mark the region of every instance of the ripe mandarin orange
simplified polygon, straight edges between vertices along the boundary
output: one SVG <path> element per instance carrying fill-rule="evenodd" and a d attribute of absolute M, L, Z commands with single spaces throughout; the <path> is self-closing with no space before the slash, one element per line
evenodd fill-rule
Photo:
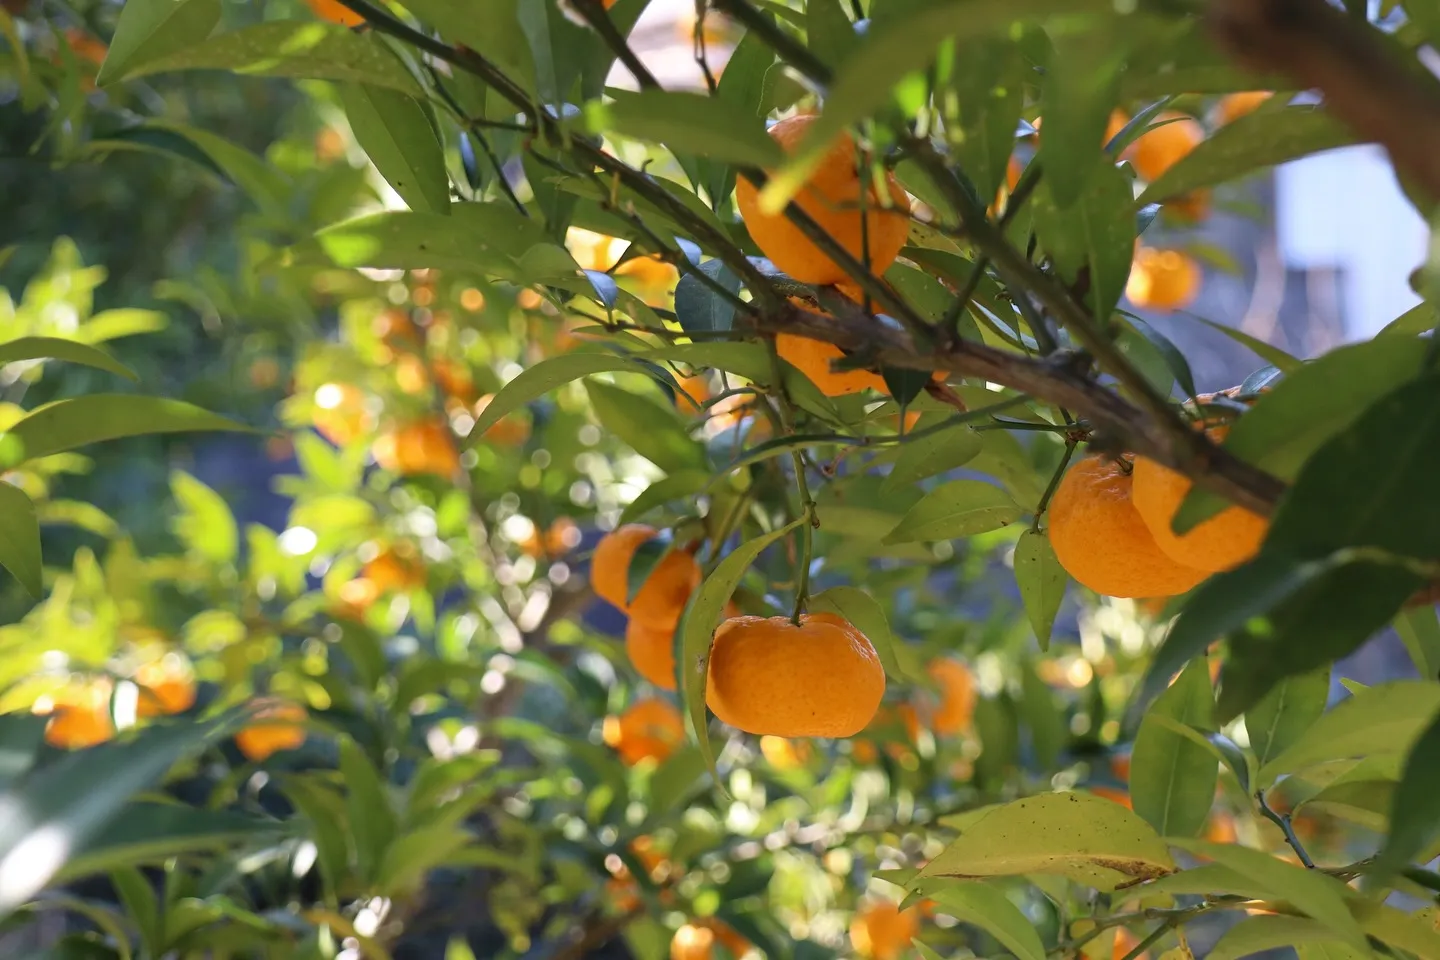
<path fill-rule="evenodd" d="M 709 378 L 703 374 L 697 374 L 677 381 L 681 391 L 698 405 L 702 405 L 711 398 L 710 383 Z"/>
<path fill-rule="evenodd" d="M 862 730 L 875 715 L 885 691 L 885 676 L 874 647 L 865 635 L 843 618 L 829 613 L 802 614 L 798 626 L 786 617 L 737 617 L 724 621 L 715 633 L 708 664 L 707 703 L 721 720 L 745 732 L 789 737 L 850 737 Z"/>
<path fill-rule="evenodd" d="M 1201 267 L 1193 258 L 1179 251 L 1142 247 L 1136 252 L 1126 287 L 1126 295 L 1135 306 L 1145 309 L 1168 311 L 1188 307 L 1197 298 L 1203 277 Z"/>
<path fill-rule="evenodd" d="M 883 209 L 874 183 L 869 185 L 862 228 L 860 172 L 857 165 L 855 141 L 847 134 L 838 137 L 793 201 L 855 258 L 863 260 L 868 240 L 869 265 L 873 274 L 882 276 L 904 247 L 909 231 L 910 200 L 891 173 L 884 176 L 891 209 Z M 846 279 L 848 273 L 821 251 L 784 213 L 766 214 L 760 210 L 757 186 L 741 176 L 736 184 L 736 205 L 751 237 L 776 267 L 800 283 L 833 284 Z M 817 116 L 799 115 L 776 123 L 768 132 L 787 153 L 795 152 Z"/>
<path fill-rule="evenodd" d="M 49 697 L 37 701 L 33 712 L 50 715 L 44 731 L 45 742 L 58 748 L 70 750 L 87 748 L 106 742 L 115 736 L 115 728 L 110 709 L 112 686 L 108 679 L 71 684 Z"/>
<path fill-rule="evenodd" d="M 714 931 L 702 925 L 687 923 L 679 928 L 673 936 L 669 952 L 670 960 L 711 960 L 715 939 Z"/>
<path fill-rule="evenodd" d="M 346 7 L 337 0 L 306 0 L 307 4 L 317 17 L 338 24 L 349 27 L 353 27 L 365 22 L 363 17 Z"/>
<path fill-rule="evenodd" d="M 776 736 L 761 736 L 759 743 L 761 754 L 769 764 L 777 770 L 786 771 L 801 768 L 808 762 L 812 752 L 810 744 L 803 740 L 794 740 Z"/>
<path fill-rule="evenodd" d="M 940 699 L 939 706 L 930 713 L 930 724 L 935 734 L 952 734 L 968 728 L 972 721 L 976 700 L 976 694 L 973 675 L 966 665 L 952 658 L 939 658 L 928 664 L 927 673 L 939 687 Z"/>
<path fill-rule="evenodd" d="M 352 384 L 326 383 L 315 390 L 313 422 L 318 433 L 337 446 L 344 446 L 369 430 L 371 418 L 367 407 L 365 394 Z"/>
<path fill-rule="evenodd" d="M 858 910 L 850 926 L 849 932 L 851 943 L 857 953 L 868 960 L 894 960 L 907 950 L 918 931 L 919 919 L 917 911 L 913 908 L 901 910 L 897 904 L 889 901 L 875 901 Z"/>
<path fill-rule="evenodd" d="M 776 349 L 779 356 L 797 368 L 820 389 L 823 394 L 830 397 L 846 396 L 868 389 L 887 392 L 885 381 L 879 374 L 863 369 L 832 371 L 831 363 L 846 356 L 840 348 L 832 344 L 796 335 L 782 333 L 776 335 Z"/>
<path fill-rule="evenodd" d="M 273 700 L 267 702 L 255 712 L 250 723 L 235 735 L 236 744 L 242 754 L 251 761 L 262 762 L 277 752 L 296 749 L 303 744 L 306 738 L 305 723 L 309 714 L 301 704 L 285 700 Z"/>
<path fill-rule="evenodd" d="M 1264 517 L 1238 506 L 1228 507 L 1181 536 L 1175 534 L 1171 526 L 1176 512 L 1193 485 L 1189 478 L 1148 458 L 1136 457 L 1133 474 L 1133 500 L 1135 507 L 1160 549 L 1173 560 L 1207 572 L 1218 572 L 1231 569 L 1255 555 L 1268 529 L 1268 522 Z M 1223 425 L 1210 428 L 1206 433 L 1217 443 L 1222 442 L 1229 429 Z"/>
<path fill-rule="evenodd" d="M 673 643 L 674 628 L 652 625 L 632 616 L 627 625 L 625 636 L 625 646 L 627 655 L 637 672 L 648 681 L 663 689 L 672 691 L 676 689 Z"/>
<path fill-rule="evenodd" d="M 460 470 L 459 455 L 451 432 L 447 424 L 440 420 L 427 420 L 405 424 L 388 430 L 375 440 L 371 451 L 376 461 L 382 468 L 406 475 L 431 474 L 444 477 L 451 477 Z"/>
<path fill-rule="evenodd" d="M 626 524 L 606 534 L 598 543 L 591 560 L 591 585 L 597 595 L 623 611 L 628 611 L 628 572 L 635 553 L 640 546 L 659 535 L 654 527 L 643 524 Z"/>
<path fill-rule="evenodd" d="M 1191 152 L 1204 138 L 1204 129 L 1197 121 L 1185 114 L 1174 111 L 1165 111 L 1152 122 L 1164 124 L 1147 131 L 1135 140 L 1127 150 L 1126 154 L 1143 180 L 1152 182 L 1159 179 L 1165 172 Z"/>
<path fill-rule="evenodd" d="M 362 567 L 362 576 L 376 584 L 379 592 L 404 591 L 424 586 L 426 581 L 425 566 L 414 553 L 413 548 L 403 551 L 393 548 L 387 548 L 382 550 Z"/>
<path fill-rule="evenodd" d="M 692 554 L 685 549 L 670 549 L 653 568 L 631 602 L 628 616 L 651 627 L 672 630 L 678 622 L 691 595 L 702 581 L 702 571 Z"/>
<path fill-rule="evenodd" d="M 602 728 L 604 742 L 617 751 L 626 765 L 634 765 L 646 759 L 666 760 L 684 740 L 684 725 L 680 714 L 669 702 L 654 698 L 643 698 L 636 701 L 618 716 L 613 715 L 606 718 Z"/>
<path fill-rule="evenodd" d="M 1253 112 L 1273 95 L 1273 91 L 1246 91 L 1227 95 L 1221 98 L 1215 107 L 1214 121 L 1217 126 L 1223 126 Z"/>
<path fill-rule="evenodd" d="M 156 659 L 148 661 L 137 668 L 133 678 L 139 689 L 139 698 L 137 704 L 137 716 L 144 717 L 178 714 L 188 709 L 194 704 L 196 697 L 196 688 L 194 672 L 188 660 L 182 654 L 171 651 Z"/>
<path fill-rule="evenodd" d="M 431 362 L 436 383 L 447 398 L 466 405 L 476 402 L 473 377 L 469 367 L 464 363 L 445 357 L 440 357 Z"/>
<path fill-rule="evenodd" d="M 1100 594 L 1117 597 L 1161 597 L 1186 592 L 1206 577 L 1206 572 L 1175 562 L 1160 549 L 1134 505 L 1132 476 L 1120 463 L 1098 456 L 1087 456 L 1069 468 L 1056 490 L 1049 505 L 1049 536 L 1059 562 L 1077 581 Z"/>

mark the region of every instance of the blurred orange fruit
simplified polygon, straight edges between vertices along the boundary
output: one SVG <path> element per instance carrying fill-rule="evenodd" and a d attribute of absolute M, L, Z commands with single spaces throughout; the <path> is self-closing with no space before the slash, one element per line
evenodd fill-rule
<path fill-rule="evenodd" d="M 711 398 L 709 378 L 703 374 L 697 374 L 677 381 L 681 391 L 698 405 L 702 405 Z"/>
<path fill-rule="evenodd" d="M 910 948 L 911 942 L 918 932 L 919 926 L 918 912 L 913 908 L 901 910 L 896 903 L 883 901 L 875 901 L 858 909 L 849 929 L 850 942 L 858 955 L 869 960 L 895 960 Z"/>
<path fill-rule="evenodd" d="M 885 690 L 885 676 L 872 643 L 858 629 L 841 617 L 827 613 L 802 614 L 798 626 L 786 617 L 741 616 L 724 621 L 715 633 L 708 663 L 707 703 L 721 721 L 746 732 L 787 737 L 849 737 L 861 731 L 875 716 Z"/>
<path fill-rule="evenodd" d="M 306 0 L 307 4 L 317 17 L 343 26 L 354 27 L 365 22 L 363 17 L 342 4 L 337 0 Z"/>
<path fill-rule="evenodd" d="M 344 446 L 367 433 L 373 426 L 373 417 L 367 408 L 366 395 L 357 387 L 351 384 L 327 383 L 317 388 L 314 395 L 313 423 L 318 433 L 337 446 Z"/>
<path fill-rule="evenodd" d="M 431 364 L 436 383 L 447 398 L 466 405 L 476 402 L 477 398 L 471 369 L 464 363 L 445 357 L 438 357 Z"/>
<path fill-rule="evenodd" d="M 177 714 L 189 709 L 196 700 L 196 686 L 194 672 L 190 662 L 181 654 L 171 651 L 156 659 L 145 662 L 137 668 L 133 678 L 139 689 L 137 716 L 144 717 Z"/>
<path fill-rule="evenodd" d="M 1176 562 L 1160 549 L 1133 503 L 1133 483 L 1129 462 L 1119 462 L 1098 456 L 1086 456 L 1069 468 L 1057 488 L 1049 506 L 1049 538 L 1058 560 L 1074 579 L 1098 593 L 1118 597 L 1163 597 L 1186 592 L 1206 577 L 1205 572 Z"/>
<path fill-rule="evenodd" d="M 807 764 L 813 752 L 810 744 L 803 740 L 796 740 L 775 736 L 767 735 L 760 738 L 759 747 L 762 755 L 771 766 L 778 770 L 785 771 L 799 769 Z"/>
<path fill-rule="evenodd" d="M 883 209 L 875 183 L 869 183 L 862 226 L 861 202 L 862 178 L 857 164 L 856 143 L 845 133 L 829 148 L 793 201 L 850 254 L 863 261 L 868 246 L 870 272 L 879 277 L 889 268 L 906 242 L 909 230 L 910 199 L 891 173 L 885 173 L 884 184 L 891 209 Z M 774 214 L 761 212 L 757 187 L 743 176 L 736 181 L 736 206 L 754 242 L 776 267 L 800 283 L 834 284 L 847 279 L 848 273 L 823 252 L 782 212 Z M 787 154 L 797 150 L 817 117 L 813 115 L 798 115 L 776 123 L 768 132 Z"/>
<path fill-rule="evenodd" d="M 1253 112 L 1274 95 L 1272 91 L 1248 91 L 1226 95 L 1219 100 L 1213 114 L 1215 126 L 1223 126 Z"/>
<path fill-rule="evenodd" d="M 79 28 L 69 27 L 64 30 L 63 35 L 65 43 L 78 59 L 96 65 L 101 64 L 107 56 L 108 50 L 107 44 L 98 38 Z"/>
<path fill-rule="evenodd" d="M 927 668 L 928 675 L 938 685 L 940 693 L 940 704 L 930 713 L 930 727 L 937 734 L 951 734 L 967 729 L 972 722 L 976 701 L 976 693 L 973 674 L 965 664 L 953 658 L 940 658 L 932 661 Z"/>
<path fill-rule="evenodd" d="M 443 420 L 427 420 L 408 423 L 390 429 L 377 438 L 372 447 L 372 453 L 376 461 L 382 468 L 406 475 L 431 474 L 447 478 L 455 475 L 460 469 L 459 455 L 452 432 Z"/>
<path fill-rule="evenodd" d="M 1204 128 L 1190 116 L 1174 111 L 1165 111 L 1152 122 L 1163 124 L 1147 131 L 1131 144 L 1126 153 L 1142 179 L 1149 182 L 1156 181 L 1168 170 L 1192 151 L 1204 138 Z"/>
<path fill-rule="evenodd" d="M 296 749 L 303 744 L 306 738 L 305 723 L 309 715 L 301 704 L 285 700 L 268 700 L 253 715 L 251 722 L 235 735 L 236 744 L 242 754 L 251 761 L 262 762 L 277 752 Z"/>
<path fill-rule="evenodd" d="M 632 616 L 627 625 L 625 636 L 625 647 L 627 655 L 636 670 L 642 677 L 660 688 L 671 691 L 676 690 L 675 661 L 673 646 L 674 628 L 649 624 Z"/>
<path fill-rule="evenodd" d="M 621 714 L 606 717 L 602 727 L 602 735 L 605 743 L 617 751 L 626 765 L 635 765 L 648 758 L 664 762 L 684 741 L 684 725 L 680 714 L 668 701 L 652 698 L 643 698 L 636 701 Z"/>
<path fill-rule="evenodd" d="M 1193 258 L 1179 251 L 1141 247 L 1136 253 L 1125 291 L 1130 301 L 1139 308 L 1161 311 L 1182 309 L 1192 304 L 1198 295 L 1203 276 L 1200 266 Z"/>
<path fill-rule="evenodd" d="M 44 733 L 45 742 L 55 747 L 68 750 L 88 748 L 108 741 L 115 736 L 115 727 L 110 708 L 113 686 L 107 678 L 73 682 L 52 695 L 38 699 L 32 709 L 34 713 L 49 716 Z"/>
<path fill-rule="evenodd" d="M 396 308 L 391 308 L 383 311 L 374 319 L 373 328 L 375 334 L 386 346 L 403 349 L 415 346 L 419 341 L 419 332 L 406 312 Z"/>
<path fill-rule="evenodd" d="M 429 390 L 430 378 L 423 360 L 418 355 L 406 353 L 399 356 L 395 361 L 394 367 L 396 383 L 402 392 L 412 395 L 417 395 Z"/>

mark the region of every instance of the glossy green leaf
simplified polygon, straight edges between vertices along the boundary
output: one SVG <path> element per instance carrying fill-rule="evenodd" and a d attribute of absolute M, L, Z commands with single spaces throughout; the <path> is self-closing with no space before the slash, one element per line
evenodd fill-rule
<path fill-rule="evenodd" d="M 1404 611 L 1395 619 L 1394 628 L 1404 644 L 1421 677 L 1432 680 L 1440 680 L 1440 622 L 1432 605 L 1422 605 Z"/>
<path fill-rule="evenodd" d="M 0 565 L 10 572 L 32 598 L 38 600 L 43 594 L 41 543 L 39 524 L 35 505 L 23 490 L 0 479 Z"/>
<path fill-rule="evenodd" d="M 1031 206 L 1036 232 L 1045 249 L 1050 253 L 1063 278 L 1072 284 L 1078 279 L 1081 271 L 1088 268 L 1089 286 L 1088 298 L 1095 316 L 1105 321 L 1119 301 L 1128 277 L 1134 252 L 1135 222 L 1128 206 L 1132 191 L 1128 177 L 1118 168 L 1102 163 L 1090 174 L 1081 194 L 1064 207 L 1055 191 L 1056 181 L 1049 172 L 1034 195 Z M 1045 142 L 1049 142 L 1050 130 L 1047 122 Z"/>
<path fill-rule="evenodd" d="M 707 487 L 711 481 L 711 475 L 707 470 L 694 469 L 678 471 L 652 483 L 622 511 L 620 523 L 628 523 L 667 503 L 691 497 Z"/>
<path fill-rule="evenodd" d="M 1352 912 L 1366 934 L 1400 950 L 1413 954 L 1421 960 L 1440 960 L 1440 936 L 1433 924 L 1422 917 L 1410 914 L 1386 903 L 1357 898 L 1350 903 Z"/>
<path fill-rule="evenodd" d="M 1148 186 L 1137 201 L 1139 205 L 1162 201 L 1200 188 L 1211 187 L 1296 158 L 1348 145 L 1356 141 L 1353 132 L 1319 106 L 1288 107 L 1243 116 L 1220 128 Z"/>
<path fill-rule="evenodd" d="M 1047 534 L 1034 530 L 1026 530 L 1017 541 L 1013 560 L 1017 584 L 1025 612 L 1042 650 L 1048 649 L 1054 622 L 1069 581 L 1068 576 L 1056 557 Z"/>
<path fill-rule="evenodd" d="M 1180 315 L 1197 321 L 1246 347 L 1262 359 L 1285 373 L 1293 372 L 1302 366 L 1302 361 L 1286 352 L 1251 335 L 1237 327 L 1215 322 L 1186 312 Z"/>
<path fill-rule="evenodd" d="M 54 402 L 30 412 L 0 435 L 0 460 L 11 466 L 101 441 L 140 435 L 182 432 L 235 431 L 248 432 L 251 428 L 184 402 L 164 398 L 135 395 L 92 394 Z"/>
<path fill-rule="evenodd" d="M 803 517 L 781 528 L 743 543 L 721 561 L 692 596 L 680 625 L 681 646 L 677 662 L 682 685 L 684 707 L 690 718 L 692 730 L 708 769 L 718 785 L 719 779 L 715 766 L 715 753 L 709 739 L 707 710 L 705 697 L 709 650 L 714 633 L 722 618 L 724 608 L 740 581 L 759 555 L 770 545 L 793 531 L 804 521 Z"/>
<path fill-rule="evenodd" d="M 1117 803 L 1080 792 L 1041 794 L 996 806 L 978 819 L 920 872 L 918 879 L 949 877 L 967 879 L 1034 874 L 1058 874 L 1101 890 L 1111 890 L 1123 882 L 1165 876 L 1176 867 L 1164 844 L 1144 820 Z"/>
<path fill-rule="evenodd" d="M 957 44 L 949 84 L 956 94 L 960 114 L 954 149 L 961 166 L 969 176 L 982 198 L 991 199 L 1006 180 L 1008 163 L 1015 146 L 1015 134 L 1025 97 L 1025 82 L 1031 69 L 1017 45 L 992 38 Z"/>
<path fill-rule="evenodd" d="M 725 298 L 691 274 L 685 273 L 678 281 L 675 292 L 675 314 L 682 328 L 689 333 L 706 332 L 723 332 L 731 329 L 736 308 L 735 303 Z M 741 285 L 739 277 L 720 260 L 711 260 L 700 264 L 699 269 L 733 294 L 738 294 Z"/>
<path fill-rule="evenodd" d="M 900 642 L 893 633 L 883 608 L 870 594 L 855 586 L 835 586 L 811 597 L 808 609 L 812 612 L 827 612 L 837 614 L 858 628 L 872 642 L 888 677 L 895 682 L 913 682 L 914 678 L 905 669 L 898 650 Z"/>
<path fill-rule="evenodd" d="M 392 89 L 418 97 L 423 92 L 396 55 L 374 35 L 357 33 L 339 25 L 309 21 L 282 20 L 259 23 L 162 52 L 147 49 L 144 56 L 128 63 L 123 71 L 117 71 L 113 79 L 130 79 L 159 73 L 192 70 L 226 70 L 245 75 L 315 79 L 363 83 Z"/>
<path fill-rule="evenodd" d="M 438 825 L 416 829 L 397 836 L 385 849 L 376 873 L 377 888 L 382 894 L 391 896 L 413 894 L 420 889 L 426 876 L 432 870 L 451 862 L 474 842 L 474 836 L 467 831 L 450 825 Z"/>
<path fill-rule="evenodd" d="M 1252 750 L 1259 765 L 1263 768 L 1304 735 L 1324 712 L 1330 692 L 1330 667 L 1287 678 L 1279 683 L 1245 714 L 1245 722 Z"/>
<path fill-rule="evenodd" d="M 451 43 L 461 43 L 480 53 L 503 70 L 508 77 L 520 84 L 525 91 L 534 93 L 536 71 L 530 47 L 517 15 L 518 0 L 410 0 L 406 7 L 418 17 L 437 28 L 443 37 Z"/>
<path fill-rule="evenodd" d="M 360 876 L 368 880 L 378 880 L 381 863 L 397 832 L 396 818 L 381 775 L 363 749 L 350 737 L 340 739 L 340 756 L 339 767 L 345 783 L 351 838 L 356 857 L 356 867 Z"/>
<path fill-rule="evenodd" d="M 1205 659 L 1197 658 L 1185 668 L 1171 686 L 1155 700 L 1140 726 L 1132 752 L 1129 783 L 1133 809 L 1163 836 L 1196 836 L 1204 828 L 1213 802 L 1218 773 L 1215 757 L 1208 750 L 1155 720 L 1156 713 L 1201 730 L 1214 729 L 1214 696 Z"/>
<path fill-rule="evenodd" d="M 1440 321 L 1440 317 L 1433 304 L 1422 302 L 1387 324 L 1376 336 L 1415 336 L 1435 328 Z"/>
<path fill-rule="evenodd" d="M 1048 216 L 1041 222 L 1038 212 L 1047 206 L 1053 211 L 1065 210 L 1087 220 L 1126 221 L 1133 245 L 1134 224 L 1125 203 L 1115 204 L 1116 190 L 1125 187 L 1125 202 L 1134 197 L 1126 179 L 1104 155 L 1106 124 L 1119 98 L 1119 86 L 1128 46 L 1116 36 L 1104 36 L 1107 27 L 1066 18 L 1047 24 L 1052 50 L 1042 83 L 1041 104 L 1045 130 L 1039 141 L 1038 159 L 1046 174 L 1039 193 L 1047 196 L 1047 202 L 1036 207 L 1037 223 L 1054 221 Z M 1075 228 L 1079 234 L 1094 233 L 1094 224 Z M 1103 200 L 1090 195 L 1097 190 Z M 1077 267 L 1061 267 L 1072 273 Z M 1099 181 L 1104 170 L 1106 182 Z M 1103 309 L 1106 296 L 1099 300 Z"/>
<path fill-rule="evenodd" d="M 636 93 L 614 91 L 614 100 L 603 105 L 593 102 L 587 109 L 587 120 L 593 133 L 612 131 L 624 136 L 660 143 L 675 152 L 716 159 L 720 162 L 769 168 L 782 163 L 784 156 L 778 144 L 766 133 L 764 124 L 752 109 L 722 98 L 681 91 L 649 90 Z"/>
<path fill-rule="evenodd" d="M 220 21 L 222 6 L 220 0 L 139 0 L 123 5 L 104 61 L 96 78 L 97 84 L 106 85 L 127 75 L 132 63 L 181 50 L 206 38 Z"/>
<path fill-rule="evenodd" d="M 931 897 L 944 911 L 960 921 L 978 927 L 991 935 L 1019 960 L 1044 960 L 1046 952 L 1034 925 L 1009 899 L 1000 889 L 982 882 L 944 886 L 935 890 Z"/>
<path fill-rule="evenodd" d="M 1297 772 L 1321 762 L 1351 757 L 1406 753 L 1440 708 L 1440 685 L 1406 679 L 1377 685 L 1347 698 L 1319 717 L 1285 749 L 1260 768 L 1257 779 L 1262 788 L 1284 774 Z"/>
<path fill-rule="evenodd" d="M 55 359 L 88 366 L 116 374 L 137 382 L 139 377 L 130 369 L 99 348 L 67 339 L 37 336 L 33 337 L 23 337 L 0 343 L 0 365 L 29 360 L 46 359 Z"/>
<path fill-rule="evenodd" d="M 883 541 L 888 544 L 955 539 L 999 529 L 1018 519 L 1023 511 L 1001 488 L 980 480 L 955 480 L 943 484 L 927 494 L 910 509 Z"/>
<path fill-rule="evenodd" d="M 430 116 L 420 101 L 392 89 L 353 82 L 339 86 L 340 98 L 354 136 L 382 176 L 412 209 L 447 215 L 450 207 L 450 186 L 442 148 Z"/>
<path fill-rule="evenodd" d="M 1308 917 L 1281 915 L 1262 915 L 1245 918 L 1225 932 L 1206 956 L 1215 960 L 1233 960 L 1253 954 L 1284 947 L 1292 947 L 1302 943 L 1327 942 L 1346 944 L 1346 940 L 1334 929 Z"/>
<path fill-rule="evenodd" d="M 90 142 L 88 150 L 105 151 L 121 149 L 138 150 L 185 159 L 234 184 L 244 191 L 265 211 L 283 216 L 292 186 L 283 173 L 249 151 L 220 136 L 189 125 L 163 120 L 150 120 L 109 134 L 103 139 Z"/>
<path fill-rule="evenodd" d="M 1373 869 L 1374 876 L 1383 881 L 1414 861 L 1440 837 L 1440 716 L 1436 716 L 1416 739 L 1407 756 L 1402 778 L 1394 791 L 1390 810 L 1389 831 Z"/>
<path fill-rule="evenodd" d="M 1206 841 L 1170 838 L 1167 842 L 1194 855 L 1204 857 L 1239 873 L 1270 891 L 1272 899 L 1287 901 L 1299 911 L 1331 929 L 1347 943 L 1363 948 L 1365 944 L 1364 935 L 1346 905 L 1347 888 L 1343 883 L 1330 876 L 1279 860 L 1267 852 L 1233 844 L 1219 844 Z"/>
<path fill-rule="evenodd" d="M 506 384 L 492 399 L 478 418 L 470 436 L 478 439 L 506 415 L 543 396 L 562 385 L 595 374 L 605 372 L 623 372 L 646 373 L 648 369 L 637 360 L 619 355 L 596 353 L 572 353 L 546 359 L 527 368 Z"/>
<path fill-rule="evenodd" d="M 239 844 L 281 838 L 292 832 L 293 824 L 221 810 L 211 810 L 180 805 L 138 802 L 127 805 L 117 813 L 104 833 L 75 849 L 56 875 L 56 880 L 63 882 L 128 864 L 162 864 L 170 858 L 190 853 L 231 848 Z"/>
<path fill-rule="evenodd" d="M 315 233 L 315 244 L 322 255 L 339 266 L 396 269 L 445 268 L 468 273 L 489 272 L 502 279 L 516 279 L 526 272 L 519 258 L 546 240 L 543 226 L 535 220 L 521 216 L 513 209 L 490 203 L 454 203 L 449 217 L 423 211 L 389 211 L 365 215 L 328 226 Z M 554 271 L 546 271 L 546 277 L 526 277 L 528 283 L 557 277 Z M 581 281 L 578 267 L 570 260 L 570 278 Z"/>
<path fill-rule="evenodd" d="M 639 454 L 667 472 L 701 467 L 705 463 L 703 448 L 687 436 L 685 424 L 673 409 L 662 406 L 642 396 L 599 381 L 587 381 L 585 385 L 595 416 L 608 432 L 627 444 Z"/>
<path fill-rule="evenodd" d="M 900 453 L 885 481 L 885 485 L 890 488 L 902 486 L 959 468 L 970 462 L 982 450 L 983 436 L 967 423 L 958 425 L 903 442 Z"/>

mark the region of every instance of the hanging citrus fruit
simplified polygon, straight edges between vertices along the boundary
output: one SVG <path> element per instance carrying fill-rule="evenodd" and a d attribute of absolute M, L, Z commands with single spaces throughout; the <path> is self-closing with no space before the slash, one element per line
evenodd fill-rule
<path fill-rule="evenodd" d="M 1124 154 L 1130 159 L 1141 178 L 1148 182 L 1156 181 L 1173 166 L 1190 153 L 1204 138 L 1204 128 L 1190 116 L 1174 111 L 1165 111 L 1154 120 L 1154 126 L 1135 140 Z"/>
<path fill-rule="evenodd" d="M 1136 252 L 1126 287 L 1126 296 L 1138 308 L 1160 311 L 1182 309 L 1192 304 L 1198 295 L 1203 275 L 1199 264 L 1191 257 L 1178 251 L 1142 247 Z"/>
<path fill-rule="evenodd" d="M 616 750 L 627 765 L 634 765 L 646 759 L 666 760 L 684 740 L 683 721 L 679 713 L 669 702 L 654 698 L 644 698 L 636 701 L 621 714 L 607 717 L 602 726 L 603 741 Z"/>
<path fill-rule="evenodd" d="M 918 912 L 913 908 L 901 910 L 897 904 L 889 901 L 875 901 L 860 908 L 856 913 L 849 930 L 851 943 L 858 955 L 869 960 L 894 960 L 908 950 L 919 928 Z"/>
<path fill-rule="evenodd" d="M 675 659 L 673 649 L 674 628 L 652 625 L 632 616 L 627 625 L 625 636 L 625 646 L 628 657 L 638 673 L 649 682 L 663 689 L 672 691 L 676 689 L 675 670 Z"/>
<path fill-rule="evenodd" d="M 277 752 L 296 749 L 303 744 L 306 738 L 305 723 L 309 714 L 301 704 L 285 700 L 270 700 L 255 712 L 249 724 L 235 735 L 236 744 L 241 753 L 251 761 L 262 762 Z"/>

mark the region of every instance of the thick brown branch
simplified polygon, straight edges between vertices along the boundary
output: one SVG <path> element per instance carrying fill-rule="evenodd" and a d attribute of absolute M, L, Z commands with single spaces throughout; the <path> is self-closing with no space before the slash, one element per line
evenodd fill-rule
<path fill-rule="evenodd" d="M 1174 432 L 1067 363 L 1072 358 L 1062 354 L 1036 359 L 967 341 L 917 350 L 903 332 L 847 310 L 830 316 L 788 305 L 779 311 L 767 311 L 755 322 L 762 332 L 799 334 L 857 352 L 891 367 L 943 371 L 996 383 L 1073 411 L 1096 429 L 1121 439 L 1129 449 L 1186 473 L 1201 487 L 1265 516 L 1271 514 L 1283 488 L 1277 479 L 1211 444 L 1202 448 L 1203 461 L 1196 463 L 1194 450 L 1189 443 L 1177 443 Z"/>
<path fill-rule="evenodd" d="M 1297 80 L 1296 87 L 1319 89 L 1325 96 L 1325 108 L 1365 138 L 1385 146 L 1398 170 L 1414 180 L 1433 199 L 1440 199 L 1440 84 L 1415 65 L 1396 60 L 1376 30 L 1321 0 L 1213 0 L 1210 10 L 1213 31 L 1234 56 L 1256 71 L 1283 73 Z"/>

